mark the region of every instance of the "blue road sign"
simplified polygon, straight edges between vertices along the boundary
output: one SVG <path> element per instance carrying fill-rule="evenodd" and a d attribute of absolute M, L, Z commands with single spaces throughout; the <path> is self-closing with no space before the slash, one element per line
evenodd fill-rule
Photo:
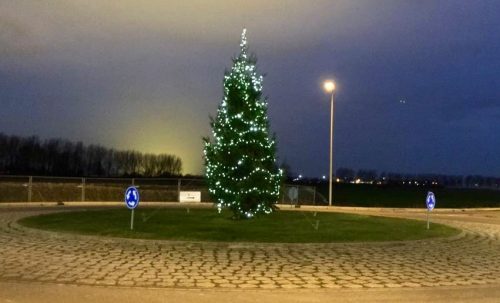
<path fill-rule="evenodd" d="M 436 204 L 436 200 L 435 196 L 433 192 L 428 192 L 427 198 L 426 199 L 426 203 L 428 211 L 432 211 L 434 208 Z"/>
<path fill-rule="evenodd" d="M 133 209 L 137 207 L 139 203 L 139 192 L 136 187 L 132 186 L 128 187 L 125 193 L 125 201 L 126 205 L 129 209 Z"/>

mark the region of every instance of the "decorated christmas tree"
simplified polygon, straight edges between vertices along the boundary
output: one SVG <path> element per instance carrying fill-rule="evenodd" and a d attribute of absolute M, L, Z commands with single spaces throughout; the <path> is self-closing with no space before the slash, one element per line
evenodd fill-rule
<path fill-rule="evenodd" d="M 241 50 L 239 56 L 233 59 L 233 67 L 224 75 L 224 97 L 218 109 L 216 118 L 211 120 L 211 125 L 213 132 L 213 139 L 205 138 L 205 155 L 206 175 L 210 194 L 216 202 L 219 210 L 226 207 L 232 210 L 235 218 L 250 218 L 256 215 L 271 213 L 279 197 L 281 174 L 275 163 L 275 140 L 269 136 L 269 123 L 267 115 L 267 100 L 262 97 L 262 85 L 263 77 L 257 73 L 255 57 L 249 56 L 246 35 L 246 30 L 243 30 L 240 46 Z"/>

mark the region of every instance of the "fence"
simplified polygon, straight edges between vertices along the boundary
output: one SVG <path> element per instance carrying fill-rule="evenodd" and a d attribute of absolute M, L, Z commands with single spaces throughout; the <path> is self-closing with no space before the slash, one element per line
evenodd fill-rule
<path fill-rule="evenodd" d="M 281 204 L 300 205 L 328 205 L 328 200 L 322 195 L 316 191 L 316 187 L 312 186 L 299 185 L 291 184 L 285 184 L 281 189 L 280 202 Z"/>
<path fill-rule="evenodd" d="M 94 178 L 62 177 L 28 176 L 0 176 L 0 202 L 44 202 L 89 201 L 123 201 L 126 188 L 131 185 L 138 187 L 142 201 L 157 202 L 169 202 L 178 201 L 180 191 L 200 191 L 202 202 L 212 202 L 204 179 L 174 178 Z M 282 187 L 279 202 L 285 204 L 315 204 L 322 205 L 326 204 L 324 198 L 316 192 L 316 188 L 312 186 L 294 185 L 287 184 Z"/>

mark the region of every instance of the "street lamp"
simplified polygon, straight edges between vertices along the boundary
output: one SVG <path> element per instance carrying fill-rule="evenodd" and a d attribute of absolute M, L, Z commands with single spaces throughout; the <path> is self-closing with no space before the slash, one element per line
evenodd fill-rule
<path fill-rule="evenodd" d="M 324 88 L 327 93 L 331 94 L 331 103 L 330 136 L 330 158 L 329 179 L 329 206 L 332 206 L 332 197 L 333 199 L 332 190 L 332 182 L 333 160 L 333 129 L 334 107 L 333 109 L 334 101 L 335 84 L 333 81 L 329 80 L 324 82 Z"/>

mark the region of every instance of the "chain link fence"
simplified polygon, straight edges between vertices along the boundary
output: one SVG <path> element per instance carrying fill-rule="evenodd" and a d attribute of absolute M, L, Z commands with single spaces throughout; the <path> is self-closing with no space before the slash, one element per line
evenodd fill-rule
<path fill-rule="evenodd" d="M 316 187 L 303 185 L 284 184 L 281 189 L 280 204 L 289 204 L 293 206 L 306 205 L 328 205 L 328 200 L 316 190 Z"/>
<path fill-rule="evenodd" d="M 0 176 L 0 202 L 91 202 L 123 201 L 126 188 L 133 185 L 139 189 L 142 201 L 155 202 L 178 202 L 180 191 L 196 191 L 201 192 L 201 202 L 212 202 L 205 179 L 173 178 L 96 178 L 25 176 Z M 315 186 L 291 185 L 287 184 L 281 187 L 280 199 L 277 203 L 295 205 L 326 205 L 328 201 L 316 191 Z"/>

